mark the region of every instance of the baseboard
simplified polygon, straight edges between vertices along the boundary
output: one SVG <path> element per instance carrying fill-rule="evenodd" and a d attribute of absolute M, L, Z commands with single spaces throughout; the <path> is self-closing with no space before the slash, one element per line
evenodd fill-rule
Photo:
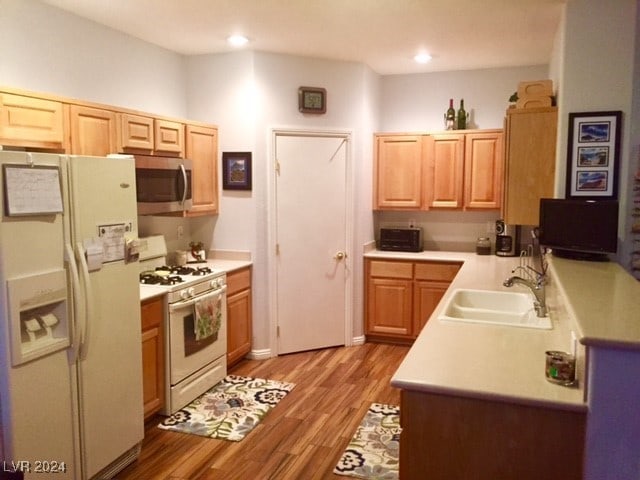
<path fill-rule="evenodd" d="M 262 349 L 260 350 L 251 350 L 251 352 L 246 356 L 250 359 L 255 360 L 264 360 L 268 359 L 272 357 L 271 350 L 269 349 Z"/>
<path fill-rule="evenodd" d="M 272 357 L 271 349 L 261 349 L 259 350 L 253 350 L 245 357 L 254 360 L 266 360 Z M 365 344 L 366 338 L 363 334 L 362 336 L 352 337 L 352 344 L 353 346 Z"/>

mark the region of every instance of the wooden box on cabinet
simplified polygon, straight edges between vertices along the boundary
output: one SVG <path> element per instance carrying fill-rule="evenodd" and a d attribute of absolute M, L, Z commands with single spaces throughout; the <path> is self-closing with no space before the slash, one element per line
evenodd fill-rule
<path fill-rule="evenodd" d="M 505 136 L 505 187 L 503 207 L 503 216 L 505 223 L 523 225 L 539 225 L 539 198 L 554 197 L 557 125 L 557 107 L 517 109 L 507 109 Z"/>
<path fill-rule="evenodd" d="M 229 366 L 239 361 L 251 351 L 252 333 L 252 309 L 251 286 L 251 267 L 247 267 L 227 274 L 227 365 Z"/>
<path fill-rule="evenodd" d="M 165 385 L 164 340 L 164 297 L 156 297 L 142 302 L 141 307 L 142 357 L 144 415 L 145 419 L 159 411 L 164 405 L 165 395 L 164 391 Z"/>
<path fill-rule="evenodd" d="M 368 339 L 406 343 L 412 342 L 423 328 L 460 268 L 460 264 L 454 262 L 376 260 L 365 259 L 365 279 L 366 283 L 365 300 L 365 332 Z"/>
<path fill-rule="evenodd" d="M 64 110 L 62 102 L 3 92 L 0 92 L 0 144 L 4 145 L 26 147 L 62 150 L 65 146 L 64 123 Z"/>

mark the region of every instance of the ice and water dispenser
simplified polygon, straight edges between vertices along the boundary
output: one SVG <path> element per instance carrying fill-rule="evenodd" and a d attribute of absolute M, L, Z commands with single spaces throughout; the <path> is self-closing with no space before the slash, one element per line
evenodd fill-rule
<path fill-rule="evenodd" d="M 7 279 L 7 286 L 11 343 L 12 365 L 16 366 L 68 347 L 70 343 L 70 327 L 68 306 L 67 277 L 64 269 Z"/>

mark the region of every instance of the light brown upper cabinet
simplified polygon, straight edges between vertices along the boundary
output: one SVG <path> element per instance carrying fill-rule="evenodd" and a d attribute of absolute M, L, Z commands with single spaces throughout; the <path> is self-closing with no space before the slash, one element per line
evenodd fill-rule
<path fill-rule="evenodd" d="M 503 173 L 503 142 L 504 134 L 500 129 L 492 132 L 466 134 L 465 138 L 464 209 L 500 209 L 502 197 Z"/>
<path fill-rule="evenodd" d="M 526 109 L 508 109 L 506 115 L 505 141 L 506 149 L 503 215 L 505 223 L 523 225 L 539 225 L 539 198 L 554 197 L 555 166 L 557 127 L 557 107 L 545 107 Z"/>
<path fill-rule="evenodd" d="M 120 153 L 138 153 L 150 155 L 171 156 L 185 158 L 185 139 L 184 124 L 178 122 L 129 113 L 118 113 L 118 148 Z"/>
<path fill-rule="evenodd" d="M 79 155 L 104 156 L 115 153 L 138 154 L 189 158 L 193 163 L 192 171 L 193 207 L 186 215 L 193 216 L 218 214 L 218 128 L 214 125 L 169 118 L 113 106 L 7 88 L 0 91 L 0 144 L 28 149 L 49 150 Z"/>
<path fill-rule="evenodd" d="M 70 153 L 78 155 L 104 156 L 117 152 L 116 139 L 117 135 L 116 120 L 116 114 L 114 111 L 78 105 L 70 105 L 69 109 L 70 115 Z"/>
<path fill-rule="evenodd" d="M 122 153 L 140 153 L 151 154 L 154 149 L 154 118 L 126 113 L 118 113 L 118 151 Z"/>
<path fill-rule="evenodd" d="M 427 134 L 377 134 L 375 140 L 374 183 L 374 209 L 378 210 L 477 209 L 499 209 L 501 204 L 503 175 L 503 130 L 473 130 L 464 132 Z"/>
<path fill-rule="evenodd" d="M 375 135 L 374 187 L 374 197 L 373 201 L 374 209 L 420 209 L 423 205 L 423 191 L 424 155 L 423 149 L 424 135 Z"/>
<path fill-rule="evenodd" d="M 160 119 L 154 119 L 154 152 L 159 155 L 169 154 L 179 157 L 184 157 L 185 149 L 185 139 L 184 126 L 182 123 Z"/>
<path fill-rule="evenodd" d="M 65 147 L 64 124 L 64 110 L 62 102 L 9 93 L 0 92 L 0 144 L 4 145 L 26 147 L 61 150 Z"/>
<path fill-rule="evenodd" d="M 186 125 L 186 156 L 193 162 L 192 181 L 192 207 L 188 213 L 190 216 L 212 214 L 218 213 L 218 187 L 217 164 L 218 135 L 216 128 L 191 125 Z"/>
<path fill-rule="evenodd" d="M 428 168 L 426 196 L 428 206 L 435 208 L 441 207 L 452 208 L 461 208 L 463 203 L 464 161 L 464 151 L 465 134 L 435 134 L 427 136 L 427 162 Z"/>

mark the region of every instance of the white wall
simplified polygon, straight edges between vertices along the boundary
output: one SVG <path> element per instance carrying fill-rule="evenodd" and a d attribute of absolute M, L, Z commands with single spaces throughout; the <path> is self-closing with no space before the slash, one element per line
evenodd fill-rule
<path fill-rule="evenodd" d="M 184 117 L 186 113 L 186 74 L 183 56 L 165 50 L 34 0 L 0 0 L 0 85 L 114 105 L 171 116 Z"/>
<path fill-rule="evenodd" d="M 557 163 L 558 178 L 556 196 L 564 196 L 568 126 L 568 114 L 574 112 L 621 110 L 623 114 L 619 178 L 620 220 L 619 236 L 629 242 L 629 213 L 631 195 L 631 177 L 637 167 L 637 148 L 631 146 L 631 132 L 635 132 L 633 144 L 638 144 L 638 123 L 637 98 L 633 104 L 633 90 L 639 83 L 634 74 L 638 64 L 635 49 L 637 35 L 638 13 L 636 0 L 615 0 L 607 3 L 597 0 L 574 0 L 566 4 L 560 51 L 555 53 L 563 57 L 559 101 L 559 121 Z M 640 464 L 637 457 L 640 447 L 639 422 L 633 413 L 638 397 L 638 388 L 626 381 L 640 369 L 636 353 L 613 348 L 594 349 L 588 387 L 589 409 L 584 478 L 588 480 L 640 479 Z M 620 263 L 628 268 L 628 258 L 623 250 L 619 256 Z"/>
<path fill-rule="evenodd" d="M 352 215 L 355 221 L 354 240 L 351 251 L 372 237 L 372 227 L 370 207 L 371 183 L 371 133 L 377 122 L 377 76 L 362 64 L 314 59 L 257 52 L 191 57 L 187 60 L 189 76 L 188 114 L 192 118 L 220 124 L 220 151 L 251 151 L 253 155 L 253 187 L 251 192 L 229 192 L 221 190 L 220 214 L 217 219 L 204 222 L 215 222 L 210 248 L 251 250 L 254 265 L 254 350 L 270 349 L 270 334 L 269 265 L 274 255 L 268 251 L 270 228 L 270 196 L 273 164 L 271 134 L 274 128 L 346 130 L 352 132 L 352 157 L 357 181 Z M 297 90 L 302 85 L 327 88 L 327 113 L 323 115 L 302 114 L 298 111 Z M 355 336 L 362 335 L 361 314 L 361 257 L 354 252 L 353 284 L 356 289 L 354 302 Z M 207 224 L 194 227 L 207 232 Z"/>
<path fill-rule="evenodd" d="M 636 0 L 616 0 L 612 2 L 602 2 L 595 0 L 570 1 L 566 6 L 562 37 L 564 41 L 562 47 L 562 83 L 560 87 L 558 144 L 556 162 L 556 195 L 564 198 L 567 166 L 568 123 L 568 113 L 580 112 L 622 110 L 622 131 L 619 168 L 618 197 L 620 202 L 619 235 L 622 246 L 618 253 L 618 260 L 625 268 L 629 268 L 630 239 L 631 177 L 638 166 L 631 140 L 634 119 L 632 108 L 634 77 L 637 6 Z"/>
<path fill-rule="evenodd" d="M 509 97 L 515 92 L 520 81 L 544 79 L 548 78 L 548 65 L 538 66 L 488 69 L 480 70 L 430 73 L 408 75 L 394 75 L 382 77 L 381 110 L 383 114 L 380 130 L 390 132 L 421 131 L 444 131 L 444 113 L 448 107 L 450 98 L 454 98 L 454 107 L 458 110 L 460 98 L 465 100 L 465 108 L 470 114 L 470 128 L 502 128 Z"/>

